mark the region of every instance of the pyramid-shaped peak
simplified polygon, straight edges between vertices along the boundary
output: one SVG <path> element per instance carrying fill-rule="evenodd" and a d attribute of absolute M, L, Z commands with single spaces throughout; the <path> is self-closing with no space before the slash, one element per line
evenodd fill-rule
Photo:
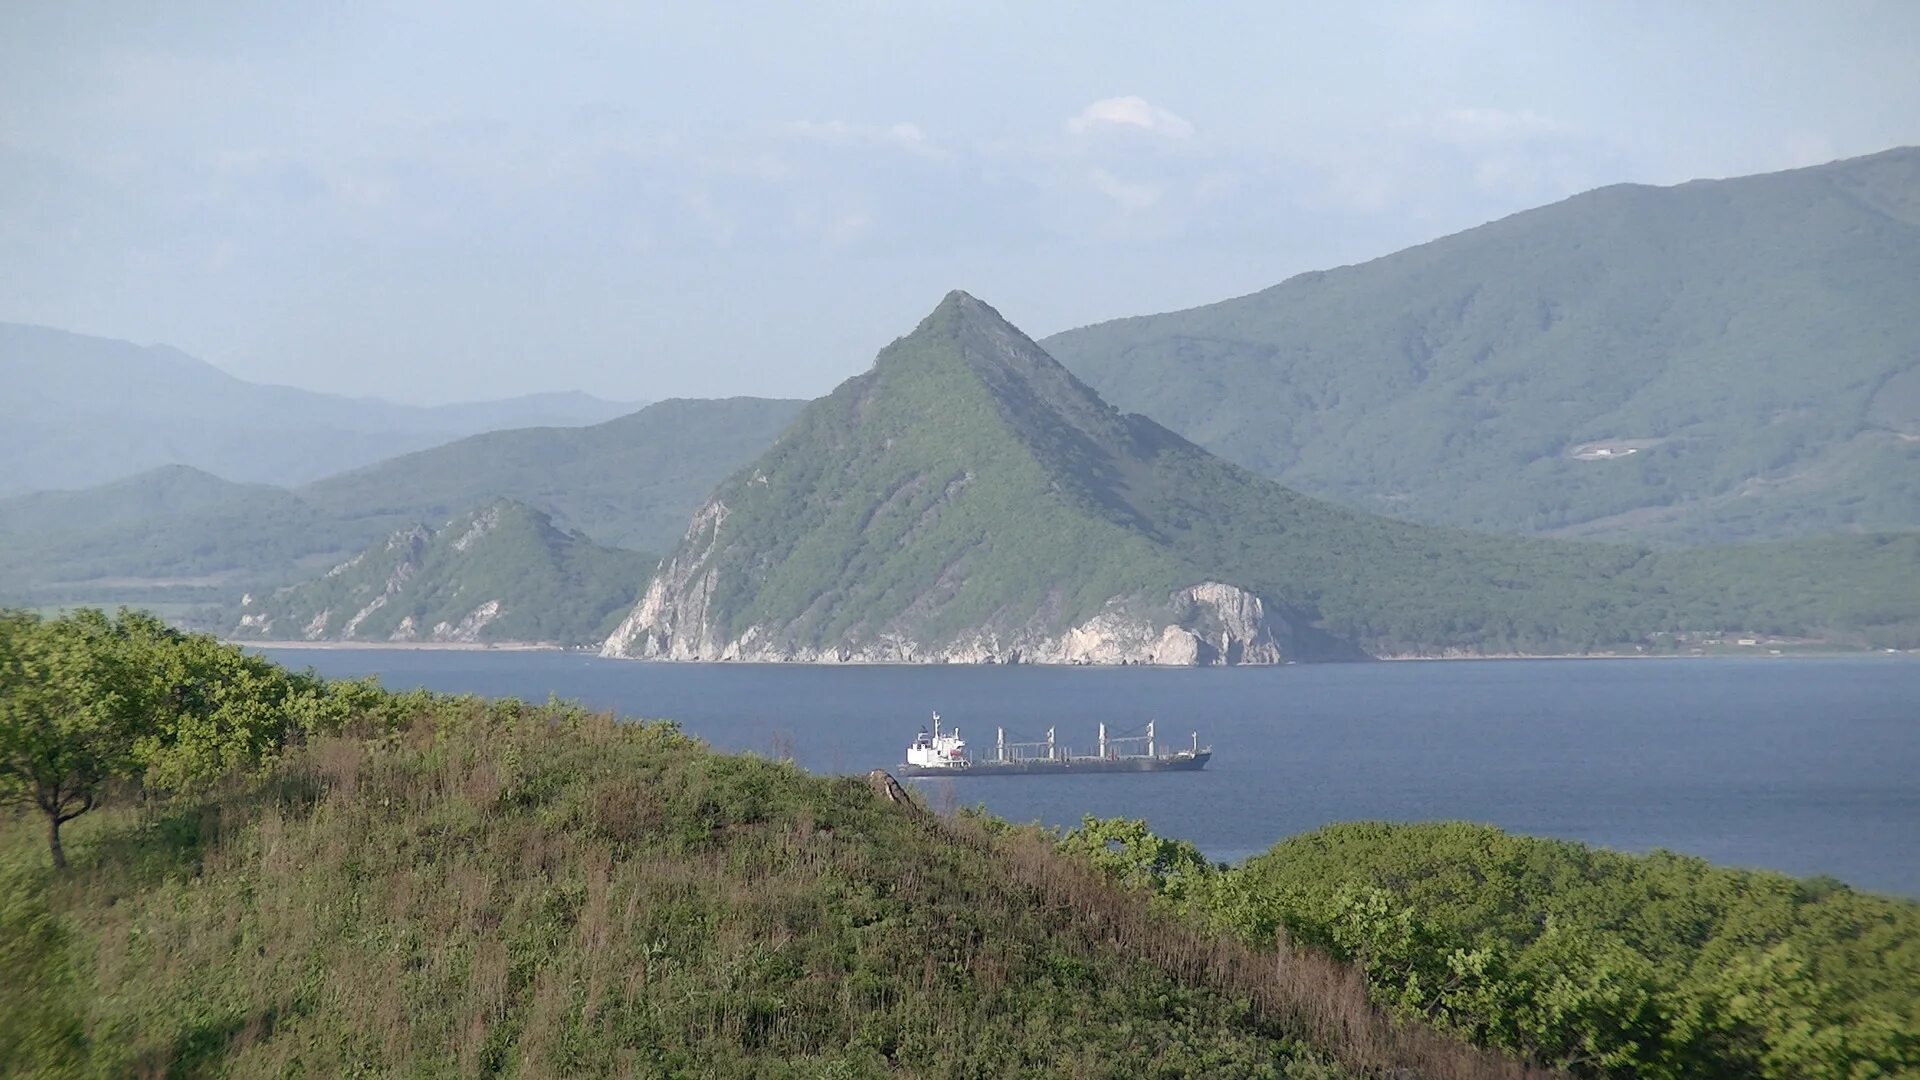
<path fill-rule="evenodd" d="M 964 290 L 951 290 L 930 314 L 922 320 L 912 336 L 919 336 L 928 332 L 946 334 L 965 329 L 986 329 L 1004 333 L 1010 332 L 1025 337 L 994 308 Z"/>

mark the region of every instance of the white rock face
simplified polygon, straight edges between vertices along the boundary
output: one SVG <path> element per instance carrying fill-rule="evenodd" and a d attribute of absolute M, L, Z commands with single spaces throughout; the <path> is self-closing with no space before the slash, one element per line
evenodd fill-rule
<path fill-rule="evenodd" d="M 481 631 L 505 611 L 500 601 L 496 599 L 481 604 L 456 624 L 443 621 L 435 625 L 431 635 L 434 641 L 471 643 L 479 641 Z"/>
<path fill-rule="evenodd" d="M 1294 628 L 1283 619 L 1270 616 L 1258 595 L 1221 582 L 1205 582 L 1177 591 L 1158 604 L 1121 596 L 1110 600 L 1101 613 L 1058 634 L 1032 627 L 1004 635 L 986 629 L 947 643 L 927 645 L 899 633 L 884 633 L 872 641 L 838 643 L 822 647 L 783 645 L 777 628 L 753 625 L 734 638 L 726 639 L 708 616 L 715 572 L 671 563 L 655 576 L 642 600 L 602 646 L 601 656 L 616 658 L 740 662 L 1029 664 L 1202 666 L 1282 663 L 1291 656 Z"/>

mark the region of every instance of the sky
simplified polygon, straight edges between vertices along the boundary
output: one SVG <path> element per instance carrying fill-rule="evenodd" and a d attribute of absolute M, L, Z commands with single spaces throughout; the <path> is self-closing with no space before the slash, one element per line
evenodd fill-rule
<path fill-rule="evenodd" d="M 1595 187 L 1767 172 L 1920 143 L 1920 5 L 1904 0 L 1505 3 L 1483 0 L 1358 3 L 735 3 L 71 3 L 0 5 L 0 319 L 177 347 L 251 380 L 427 404 L 573 388 L 620 400 L 740 394 L 815 396 L 860 370 L 955 287 L 974 292 L 1035 337 L 1103 319 L 1186 307 L 1256 291 L 1296 273 L 1364 260 Z"/>

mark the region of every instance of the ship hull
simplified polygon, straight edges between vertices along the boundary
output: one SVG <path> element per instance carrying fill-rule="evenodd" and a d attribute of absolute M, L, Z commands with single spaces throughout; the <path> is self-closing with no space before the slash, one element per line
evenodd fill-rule
<path fill-rule="evenodd" d="M 1200 771 L 1210 759 L 1210 752 L 1161 758 L 1078 758 L 1006 762 L 984 761 L 961 767 L 898 765 L 899 775 L 907 778 L 1048 775 L 1068 775 L 1181 771 Z"/>

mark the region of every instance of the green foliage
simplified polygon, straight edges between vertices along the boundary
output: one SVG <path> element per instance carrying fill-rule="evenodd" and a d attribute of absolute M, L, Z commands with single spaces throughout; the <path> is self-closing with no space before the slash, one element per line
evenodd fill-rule
<path fill-rule="evenodd" d="M 801 650 L 900 638 L 933 647 L 984 632 L 1004 638 L 1076 625 L 1114 601 L 1169 620 L 1172 590 L 1214 579 L 1248 588 L 1299 628 L 1292 652 L 1306 658 L 1385 653 L 1584 651 L 1644 642 L 1656 633 L 1707 630 L 1789 634 L 1872 645 L 1920 645 L 1920 536 L 1861 536 L 1664 554 L 1622 546 L 1488 536 L 1371 516 L 1299 494 L 1213 456 L 1144 417 L 1120 415 L 985 305 L 954 293 L 910 335 L 884 349 L 873 368 L 809 406 L 774 447 L 719 488 L 709 515 L 669 561 L 676 579 L 712 593 L 681 598 L 731 638 L 760 626 L 769 640 Z"/>
<path fill-rule="evenodd" d="M 500 497 L 538 507 L 568 530 L 580 531 L 602 545 L 649 551 L 664 551 L 680 538 L 693 511 L 723 477 L 769 445 L 804 404 L 790 400 L 737 397 L 711 400 L 679 399 L 657 402 L 629 416 L 582 428 L 538 428 L 490 432 L 374 464 L 310 484 L 300 490 L 301 498 L 330 515 L 383 521 L 384 532 L 416 520 L 446 520 Z"/>
<path fill-rule="evenodd" d="M 135 743 L 150 704 L 140 685 L 140 673 L 121 627 L 94 611 L 48 622 L 30 614 L 0 611 L 0 803 L 35 807 L 44 817 L 53 864 L 65 866 L 60 826 L 93 809 L 106 798 L 110 784 L 129 776 L 136 766 Z"/>
<path fill-rule="evenodd" d="M 601 641 L 636 599 L 656 561 L 647 555 L 597 546 L 579 534 L 560 531 L 543 513 L 510 501 L 500 501 L 431 530 L 421 525 L 402 531 L 310 581 L 249 600 L 227 618 L 236 635 L 266 639 L 421 640 L 443 639 L 576 644 Z"/>
<path fill-rule="evenodd" d="M 223 778 L 249 775 L 272 763 L 295 732 L 321 729 L 336 693 L 345 701 L 354 683 L 333 691 L 312 677 L 290 674 L 268 662 L 207 638 L 180 634 L 145 613 L 123 611 L 112 619 L 93 609 L 50 620 L 22 612 L 0 611 L 0 802 L 37 808 L 45 818 L 55 866 L 64 864 L 59 826 L 99 806 L 116 786 L 139 782 L 150 794 L 204 791 Z"/>
<path fill-rule="evenodd" d="M 1912 208 L 1920 188 L 1920 151 L 1902 149 L 1816 168 L 1664 189 L 1622 185 L 1602 189 L 1359 265 L 1301 275 L 1259 293 L 1191 310 L 1104 323 L 1047 338 L 1045 348 L 1121 408 L 1143 411 L 1215 452 L 1300 490 L 1388 516 L 1503 533 L 1573 532 L 1663 542 L 1701 543 L 1920 526 L 1920 333 L 1910 283 L 1920 279 L 1920 237 Z M 1637 453 L 1606 460 L 1577 460 L 1582 445 L 1636 439 Z"/>
<path fill-rule="evenodd" d="M 1124 949 L 1093 914 L 1041 900 L 992 844 L 883 801 L 859 779 L 811 777 L 787 765 L 715 754 L 664 724 L 619 724 L 571 706 L 382 694 L 366 684 L 321 685 L 312 711 L 333 734 L 299 731 L 271 767 L 222 784 L 207 798 L 150 799 L 145 808 L 92 815 L 76 838 L 73 872 L 56 877 L 33 859 L 34 833 L 0 817 L 0 1069 L 11 1075 L 414 1075 L 991 1076 L 1020 1075 L 1334 1077 L 1346 1074 L 1286 1036 L 1242 999 Z"/>
<path fill-rule="evenodd" d="M 1288 840 L 1239 868 L 1207 870 L 1189 858 L 1163 869 L 1156 841 L 1139 822 L 1091 822 L 1062 839 L 1065 849 L 1092 853 L 1111 874 L 1144 884 L 1187 917 L 1264 942 L 1281 935 L 1359 965 L 1377 1002 L 1488 1045 L 1517 1051 L 1591 1077 L 1841 1078 L 1920 1075 L 1920 905 L 1858 893 L 1830 881 L 1721 869 L 1668 852 L 1636 857 L 1460 824 L 1335 826 Z"/>
<path fill-rule="evenodd" d="M 1084 859 L 1104 873 L 1130 885 L 1143 888 L 1181 908 L 1203 901 L 1209 890 L 1217 886 L 1216 868 L 1189 842 L 1160 837 L 1151 833 L 1143 819 L 1097 819 L 1087 815 L 1079 828 L 1064 833 L 1059 842 L 1061 849 Z"/>
<path fill-rule="evenodd" d="M 582 428 L 530 428 L 477 435 L 346 472 L 294 490 L 231 483 L 177 466 L 79 492 L 47 492 L 0 501 L 0 601 L 30 604 L 224 600 L 298 580 L 418 522 L 441 523 L 503 497 L 534 506 L 601 545 L 660 552 L 678 541 L 693 510 L 723 477 L 769 444 L 800 407 L 801 402 L 750 398 L 662 401 L 631 415 Z"/>

